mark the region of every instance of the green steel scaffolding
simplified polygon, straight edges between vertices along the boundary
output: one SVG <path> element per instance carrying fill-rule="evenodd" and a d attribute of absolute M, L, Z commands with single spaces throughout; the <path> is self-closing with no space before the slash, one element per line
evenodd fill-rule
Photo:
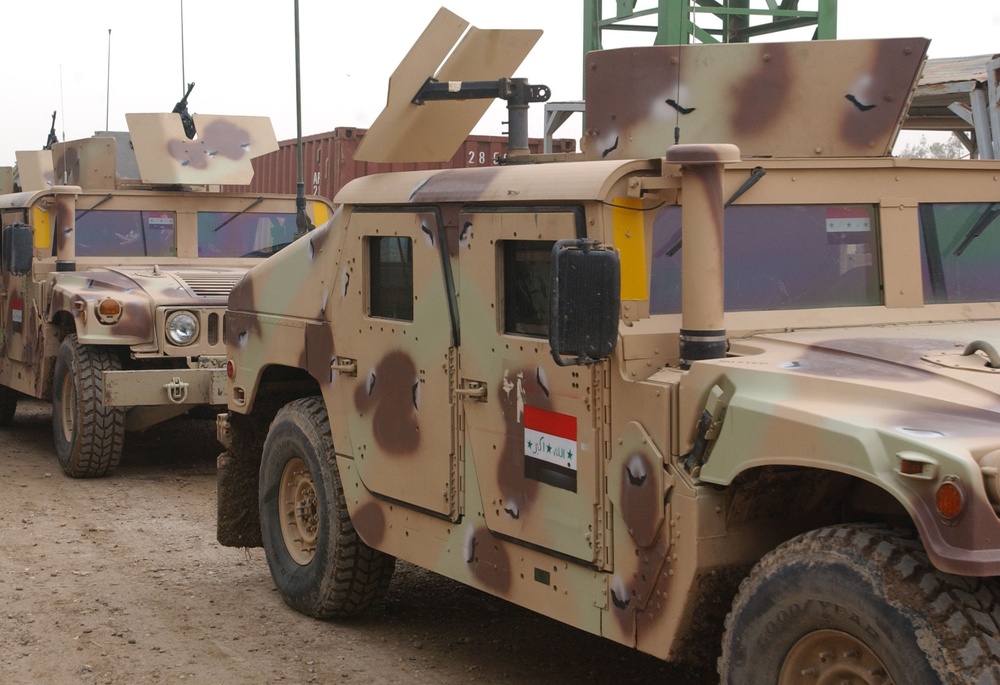
<path fill-rule="evenodd" d="M 618 31 L 653 33 L 653 45 L 676 45 L 694 43 L 714 43 L 745 42 L 762 35 L 811 27 L 815 27 L 813 35 L 815 39 L 836 39 L 837 0 L 714 0 L 658 0 L 652 8 L 636 9 L 639 0 L 584 0 L 584 52 L 603 49 L 605 31 Z M 800 5 L 813 6 L 813 10 L 800 9 Z"/>

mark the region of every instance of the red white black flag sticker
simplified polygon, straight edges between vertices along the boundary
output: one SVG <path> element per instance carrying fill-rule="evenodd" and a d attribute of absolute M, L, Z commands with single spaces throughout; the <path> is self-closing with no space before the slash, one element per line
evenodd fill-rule
<path fill-rule="evenodd" d="M 568 490 L 576 492 L 577 456 L 577 417 L 551 411 L 527 405 L 524 411 L 524 438 L 525 476 Z"/>

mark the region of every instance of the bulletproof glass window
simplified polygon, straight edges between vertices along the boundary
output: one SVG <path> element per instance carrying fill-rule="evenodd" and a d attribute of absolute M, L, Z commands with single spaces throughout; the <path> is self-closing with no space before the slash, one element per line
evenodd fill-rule
<path fill-rule="evenodd" d="M 1000 300 L 1000 230 L 1000 202 L 978 203 L 947 203 L 919 205 L 924 303 L 977 302 Z"/>
<path fill-rule="evenodd" d="M 726 311 L 754 311 L 878 305 L 882 299 L 877 254 L 875 207 L 870 205 L 736 205 L 725 209 L 724 258 L 725 282 L 724 287 Z M 659 211 L 654 222 L 652 269 L 650 281 L 650 311 L 654 314 L 680 313 L 681 309 L 681 207 L 671 206 Z"/>
<path fill-rule="evenodd" d="M 553 241 L 530 241 L 515 240 L 502 242 L 504 314 L 504 331 L 508 333 L 548 338 L 549 328 L 550 266 Z"/>
<path fill-rule="evenodd" d="M 225 257 L 229 258 L 248 257 L 268 257 L 288 245 L 295 239 L 296 229 L 296 217 L 294 213 L 274 213 L 198 212 L 198 256 L 203 257 Z"/>
<path fill-rule="evenodd" d="M 75 254 L 79 257 L 141 257 L 145 256 L 166 257 L 176 256 L 176 216 L 174 212 L 160 211 L 84 210 L 78 210 L 75 222 Z"/>
<path fill-rule="evenodd" d="M 398 236 L 374 236 L 368 238 L 369 296 L 369 315 L 373 317 L 412 321 L 413 317 L 414 283 L 413 270 L 413 247 L 411 238 Z"/>

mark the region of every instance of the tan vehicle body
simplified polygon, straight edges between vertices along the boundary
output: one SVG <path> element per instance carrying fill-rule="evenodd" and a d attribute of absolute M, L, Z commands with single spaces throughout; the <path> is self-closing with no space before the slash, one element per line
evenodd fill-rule
<path fill-rule="evenodd" d="M 195 146 L 207 141 L 177 141 L 175 155 L 165 160 L 147 152 L 137 167 L 127 142 L 108 135 L 56 144 L 52 152 L 18 154 L 23 191 L 0 196 L 3 230 L 12 236 L 0 275 L 0 382 L 10 414 L 18 393 L 55 402 L 64 412 L 54 418 L 57 448 L 73 445 L 73 432 L 91 418 L 69 375 L 52 382 L 60 349 L 69 336 L 75 336 L 75 349 L 107 355 L 108 365 L 101 369 L 91 400 L 114 437 L 84 457 L 59 456 L 71 476 L 100 476 L 115 468 L 124 430 L 140 430 L 200 406 L 225 405 L 223 317 L 229 291 L 250 267 L 272 251 L 252 253 L 253 247 L 271 248 L 270 238 L 289 243 L 295 236 L 295 196 L 219 193 L 205 185 L 214 173 L 218 181 L 245 182 L 250 153 L 241 161 L 231 154 L 217 165 L 197 163 Z M 175 115 L 131 115 L 134 135 L 169 137 Z M 198 330 L 190 341 L 172 342 L 166 331 L 168 321 L 181 311 L 192 317 Z M 327 201 L 311 197 L 307 211 L 317 220 L 324 221 L 333 210 Z M 218 122 L 243 124 L 247 118 L 209 118 L 204 121 L 206 131 L 219 130 Z M 271 147 L 257 143 L 251 125 L 243 133 L 261 151 Z M 144 116 L 158 119 L 154 127 L 143 127 Z M 232 224 L 213 230 L 228 218 Z"/>
<path fill-rule="evenodd" d="M 266 546 L 277 586 L 293 606 L 313 615 L 341 615 L 354 609 L 304 600 L 298 577 L 319 562 L 330 526 L 343 528 L 316 469 L 304 477 L 282 471 L 280 494 L 266 478 L 297 404 L 328 421 L 329 478 L 340 481 L 349 522 L 364 545 L 663 659 L 704 662 L 714 653 L 737 588 L 720 669 L 725 682 L 761 682 L 736 674 L 741 651 L 767 645 L 780 617 L 755 635 L 741 630 L 741 609 L 788 541 L 881 536 L 844 526 L 862 523 L 912 530 L 926 554 L 926 576 L 962 577 L 993 618 L 953 639 L 980 646 L 995 638 L 1000 560 L 1000 371 L 987 358 L 1000 336 L 998 298 L 944 301 L 944 277 L 927 276 L 929 221 L 935 207 L 994 205 L 1000 197 L 1000 163 L 885 158 L 922 61 L 926 41 L 828 44 L 804 72 L 823 84 L 822 61 L 847 53 L 856 64 L 830 98 L 792 139 L 768 124 L 778 109 L 741 118 L 728 96 L 753 85 L 739 69 L 683 86 L 717 95 L 690 98 L 728 123 L 654 157 L 635 159 L 633 130 L 660 128 L 656 140 L 671 140 L 676 119 L 631 117 L 622 94 L 588 107 L 588 150 L 625 149 L 588 161 L 384 174 L 358 179 L 339 192 L 332 221 L 251 271 L 230 296 L 226 336 L 233 367 L 229 414 L 220 416 L 220 539 L 225 545 Z M 620 306 L 614 352 L 580 366 L 556 363 L 547 327 L 519 306 L 549 301 L 551 280 L 536 299 L 533 260 L 548 262 L 553 241 L 584 238 L 614 249 L 620 261 Z M 777 683 L 801 683 L 816 653 L 861 659 L 865 667 L 815 665 L 824 682 L 907 682 L 904 650 L 884 652 L 864 631 L 882 631 L 845 602 L 823 604 L 855 621 L 791 649 Z M 857 147 L 856 105 L 844 99 L 861 73 L 896 113 L 873 121 Z M 669 48 L 663 63 L 705 65 L 714 48 Z M 769 97 L 807 105 L 778 86 L 798 84 L 801 73 L 785 63 Z M 412 296 L 401 310 L 392 264 L 412 269 Z M 969 657 L 964 672 L 1000 676 L 986 648 Z M 768 136 L 784 156 L 741 158 L 731 142 L 765 155 Z M 724 53 L 752 71 L 758 45 Z M 599 302 L 601 294 L 585 286 L 556 298 Z M 806 233 L 833 264 L 812 264 Z M 719 356 L 700 353 L 721 329 L 724 346 Z M 809 53 L 805 45 L 780 49 L 782 54 Z M 278 562 L 283 538 L 292 562 Z M 811 130 L 825 140 L 801 142 Z"/>

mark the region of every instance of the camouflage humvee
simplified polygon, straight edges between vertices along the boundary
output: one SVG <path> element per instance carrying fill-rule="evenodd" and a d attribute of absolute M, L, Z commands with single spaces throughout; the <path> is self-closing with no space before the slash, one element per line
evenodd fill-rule
<path fill-rule="evenodd" d="M 332 221 L 251 271 L 231 293 L 226 321 L 231 389 L 228 413 L 219 418 L 219 539 L 225 545 L 264 546 L 274 582 L 287 603 L 311 617 L 355 614 L 386 591 L 397 557 L 661 659 L 717 665 L 722 683 L 1000 683 L 1000 224 L 1000 162 L 893 159 L 888 155 L 927 50 L 924 39 L 644 48 L 591 53 L 587 58 L 586 160 L 480 169 L 405 172 L 357 179 L 340 191 Z"/>
<path fill-rule="evenodd" d="M 52 400 L 55 448 L 63 470 L 72 477 L 97 477 L 112 472 L 120 460 L 125 432 L 143 429 L 198 407 L 226 404 L 224 316 L 228 292 L 249 268 L 293 240 L 296 232 L 296 197 L 211 192 L 216 183 L 248 183 L 253 174 L 249 159 L 277 147 L 269 120 L 256 117 L 196 116 L 200 137 L 187 140 L 178 114 L 128 115 L 130 134 L 103 134 L 87 139 L 54 144 L 51 151 L 17 153 L 20 190 L 15 193 L 9 172 L 0 203 L 3 236 L 0 269 L 0 426 L 11 423 L 20 395 Z M 315 221 L 325 221 L 333 210 L 328 201 L 313 197 L 307 205 Z"/>

